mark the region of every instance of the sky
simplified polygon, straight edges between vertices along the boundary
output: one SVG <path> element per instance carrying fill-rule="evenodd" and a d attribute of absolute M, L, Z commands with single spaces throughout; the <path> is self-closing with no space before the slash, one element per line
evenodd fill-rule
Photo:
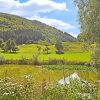
<path fill-rule="evenodd" d="M 24 17 L 31 20 L 37 20 L 42 22 L 46 24 L 54 27 L 63 31 L 64 32 L 66 32 L 74 36 L 74 37 L 78 37 L 77 36 L 80 32 L 80 30 L 78 22 L 78 17 L 76 8 L 73 2 L 73 0 L 0 0 L 0 12 L 12 14 Z"/>

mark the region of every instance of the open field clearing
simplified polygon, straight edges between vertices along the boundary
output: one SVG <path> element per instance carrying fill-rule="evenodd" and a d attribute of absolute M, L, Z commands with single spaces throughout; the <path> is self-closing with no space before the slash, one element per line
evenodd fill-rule
<path fill-rule="evenodd" d="M 71 61 L 78 61 L 89 62 L 90 58 L 90 53 L 88 52 L 84 52 L 80 49 L 80 45 L 78 43 L 77 45 L 74 43 L 70 43 L 69 46 L 70 46 L 68 51 L 65 47 L 65 53 L 60 55 L 61 54 L 56 54 L 55 51 L 56 51 L 54 46 L 49 46 L 50 50 L 50 54 L 43 54 L 43 48 L 46 46 L 40 45 L 42 49 L 39 56 L 39 61 L 46 60 L 50 59 L 48 58 L 53 59 L 65 59 Z M 3 53 L 1 49 L 1 55 L 6 59 L 21 59 L 23 57 L 28 59 L 32 59 L 33 58 L 33 54 L 36 54 L 38 52 L 37 49 L 37 44 L 29 44 L 25 45 L 21 45 L 17 48 L 19 48 L 19 51 L 16 53 Z M 66 44 L 65 46 L 66 48 L 67 43 L 64 44 Z"/>

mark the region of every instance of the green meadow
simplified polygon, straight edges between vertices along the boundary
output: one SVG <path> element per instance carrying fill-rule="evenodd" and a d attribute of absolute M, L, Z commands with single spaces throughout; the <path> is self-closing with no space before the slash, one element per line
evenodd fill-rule
<path fill-rule="evenodd" d="M 54 45 L 47 46 L 51 49 L 49 50 L 50 54 L 45 54 L 43 51 L 43 50 L 45 47 L 45 45 L 41 44 L 27 44 L 19 45 L 18 48 L 19 50 L 15 53 L 8 53 L 10 52 L 5 53 L 4 54 L 2 50 L 0 50 L 1 56 L 2 56 L 6 59 L 17 60 L 24 58 L 28 59 L 32 59 L 34 54 L 36 54 L 38 53 L 38 49 L 37 46 L 40 46 L 42 48 L 39 55 L 38 60 L 42 62 L 42 61 L 52 59 L 64 59 L 68 61 L 81 62 L 87 62 L 87 64 L 90 60 L 90 56 L 91 54 L 89 50 L 87 51 L 83 51 L 82 48 L 82 43 L 78 42 L 63 42 L 64 52 L 64 54 L 56 54 L 56 50 Z M 13 65 L 9 65 L 5 64 L 7 65 L 0 65 L 0 76 L 3 77 L 4 77 L 6 72 L 6 76 L 7 76 L 12 77 L 16 79 L 20 79 L 20 75 L 21 76 L 25 74 L 30 74 L 35 78 L 36 82 L 37 83 L 43 80 L 44 79 L 49 80 L 50 78 L 50 81 L 55 82 L 62 78 L 63 76 L 62 72 L 63 66 L 58 64 L 59 65 L 41 65 L 37 66 L 33 65 L 16 65 L 18 64 Z M 96 75 L 95 68 L 93 68 L 83 64 L 84 65 L 78 65 L 71 64 L 67 65 L 64 65 L 65 73 L 65 75 L 66 77 L 72 73 L 77 72 L 80 76 L 81 77 L 92 82 L 95 82 L 96 78 Z"/>
<path fill-rule="evenodd" d="M 95 70 L 95 68 L 90 67 L 86 65 L 70 65 L 72 64 L 66 65 L 59 65 L 61 64 L 55 65 L 38 65 L 40 66 L 32 65 L 16 65 L 18 64 L 11 65 L 13 64 L 7 65 L 1 65 L 0 68 L 0 76 L 3 77 L 7 76 L 10 77 L 14 78 L 20 81 L 20 77 L 24 75 L 24 74 L 29 75 L 29 74 L 33 76 L 35 81 L 37 81 L 34 83 L 38 83 L 45 79 L 46 80 L 49 82 L 56 82 L 62 78 L 63 78 L 63 67 L 65 70 L 65 75 L 66 77 L 75 72 L 77 72 L 81 78 L 90 82 L 95 82 L 96 80 L 97 74 Z M 1 49 L 1 55 L 6 59 L 14 59 L 14 60 L 18 59 L 22 59 L 23 57 L 27 59 L 32 59 L 34 54 L 36 54 L 38 53 L 38 49 L 37 46 L 40 46 L 42 48 L 39 55 L 38 60 L 40 61 L 52 59 L 64 59 L 70 61 L 85 62 L 89 62 L 90 60 L 90 56 L 91 54 L 89 50 L 87 51 L 83 51 L 82 48 L 82 43 L 78 42 L 64 42 L 63 44 L 64 50 L 64 54 L 56 54 L 56 50 L 54 45 L 51 45 L 49 46 L 50 50 L 49 49 L 50 54 L 45 54 L 43 51 L 43 50 L 45 47 L 45 45 L 41 44 L 27 44 L 19 45 L 18 48 L 19 50 L 15 53 L 3 53 Z"/>
<path fill-rule="evenodd" d="M 67 43 L 63 43 L 64 50 L 64 54 L 56 54 L 56 50 L 54 45 L 47 46 L 51 49 L 49 51 L 50 53 L 48 54 L 44 53 L 43 49 L 44 51 L 45 46 L 41 44 L 27 44 L 19 45 L 18 48 L 19 50 L 15 53 L 9 53 L 11 52 L 4 53 L 1 49 L 0 52 L 1 54 L 0 61 L 2 64 L 2 59 L 8 60 L 13 62 L 19 60 L 17 61 L 21 61 L 21 63 L 17 63 L 11 64 L 13 63 L 8 64 L 4 63 L 3 65 L 0 65 L 0 100 L 20 100 L 20 98 L 24 98 L 21 100 L 61 100 L 62 96 L 65 98 L 64 95 L 65 93 L 66 98 L 70 98 L 67 100 L 75 100 L 74 98 L 78 97 L 79 98 L 78 95 L 79 92 L 82 92 L 82 97 L 82 98 L 86 98 L 88 95 L 88 91 L 92 97 L 93 98 L 98 98 L 98 97 L 100 94 L 100 92 L 99 91 L 97 95 L 97 87 L 98 85 L 96 84 L 98 76 L 99 76 L 99 72 L 97 72 L 96 68 L 89 65 L 90 57 L 91 53 L 90 50 L 86 51 L 83 51 L 82 47 L 82 43 L 75 42 L 73 43 L 68 42 L 70 43 L 65 42 Z M 65 84 L 67 85 L 61 86 L 62 85 L 58 84 L 58 81 L 65 77 L 67 77 L 74 73 L 77 73 L 80 78 L 84 83 L 80 83 L 76 79 L 75 83 L 74 80 L 70 81 L 70 85 Z M 45 61 L 49 61 L 52 63 L 45 63 L 47 64 L 42 63 L 38 65 L 32 64 L 34 63 L 28 64 L 28 62 L 26 66 L 26 59 L 31 59 L 33 62 L 33 55 L 35 55 L 39 53 L 38 60 L 38 61 L 42 62 Z M 69 61 L 69 64 L 65 63 L 64 62 L 64 66 L 60 61 L 64 60 Z M 42 48 L 40 52 L 39 52 L 37 47 L 38 46 L 40 46 Z M 24 58 L 25 58 L 25 60 L 20 60 Z M 48 98 L 54 98 L 52 99 L 46 99 Z M 88 100 L 92 100 L 93 99 L 86 99 Z M 55 61 L 56 59 L 57 63 L 55 63 Z M 77 100 L 81 100 L 82 99 L 77 99 Z M 64 99 L 62 100 L 66 100 L 68 99 Z M 73 96 L 74 94 L 75 96 L 75 97 Z M 92 92 L 90 91 L 93 90 Z M 84 96 L 85 94 L 85 97 L 83 97 Z M 96 99 L 95 99 L 94 100 L 98 100 Z"/>
<path fill-rule="evenodd" d="M 5 77 L 9 77 L 13 79 L 18 82 L 22 81 L 21 80 L 21 77 L 24 75 L 32 75 L 36 84 L 40 83 L 42 80 L 46 80 L 46 81 L 51 83 L 56 82 L 57 82 L 61 79 L 63 78 L 63 70 L 58 68 L 60 68 L 63 66 L 58 65 L 56 68 L 56 65 L 47 65 L 40 67 L 42 66 L 26 65 L 1 65 L 0 68 L 0 76 L 1 78 Z M 82 66 L 68 65 L 70 66 L 65 65 L 65 75 L 66 77 L 75 72 L 79 73 L 78 74 L 81 78 L 82 79 L 89 82 L 95 83 L 95 82 L 97 78 L 97 74 L 94 68 L 87 68 L 87 66 Z"/>
<path fill-rule="evenodd" d="M 43 48 L 45 48 L 45 47 L 44 45 L 34 44 L 25 44 L 18 46 L 19 50 L 17 53 L 3 53 L 3 52 L 1 49 L 0 52 L 1 50 L 0 55 L 1 55 L 6 59 L 21 59 L 23 57 L 28 59 L 32 59 L 34 54 L 35 54 L 39 51 L 37 51 L 37 46 L 40 46 L 42 49 L 40 53 L 39 58 L 40 61 L 44 60 L 53 59 L 65 59 L 69 61 L 78 61 L 89 62 L 90 58 L 90 52 L 88 51 L 82 51 L 81 48 L 82 44 L 80 43 L 72 43 L 68 42 L 70 43 L 63 43 L 64 47 L 64 52 L 66 53 L 62 54 L 58 54 L 54 53 L 56 52 L 55 46 L 54 48 L 54 45 L 49 46 L 50 50 L 49 49 L 50 54 L 44 54 L 43 52 Z"/>

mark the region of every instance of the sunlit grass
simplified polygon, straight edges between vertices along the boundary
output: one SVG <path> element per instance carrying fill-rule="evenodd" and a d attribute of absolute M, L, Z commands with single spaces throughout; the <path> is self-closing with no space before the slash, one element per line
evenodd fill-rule
<path fill-rule="evenodd" d="M 46 80 L 48 82 L 53 83 L 51 82 L 56 82 L 62 78 L 63 78 L 63 71 L 61 70 L 49 70 L 45 68 L 43 68 L 40 66 L 24 65 L 1 65 L 0 68 L 0 75 L 1 79 L 3 77 L 10 77 L 20 82 L 21 75 L 22 77 L 24 74 L 28 75 L 32 75 L 34 78 L 36 84 L 37 82 L 37 84 L 41 82 L 42 80 Z M 97 77 L 97 73 L 95 71 L 83 70 L 77 70 L 71 69 L 73 70 L 66 69 L 65 71 L 65 75 L 66 77 L 75 72 L 77 72 L 79 76 L 83 79 L 87 81 L 95 83 L 93 82 L 95 82 Z"/>
<path fill-rule="evenodd" d="M 65 53 L 66 54 L 57 54 L 55 53 L 56 49 L 55 49 L 54 45 L 50 46 L 50 53 L 52 54 L 43 54 L 43 51 L 42 51 L 44 47 L 43 45 L 39 45 L 42 47 L 41 53 L 39 57 L 40 62 L 41 61 L 44 60 L 48 60 L 49 58 L 56 59 L 64 59 L 72 61 L 78 61 L 89 62 L 90 58 L 90 52 L 82 52 L 80 48 L 79 50 L 80 45 L 77 44 L 75 48 L 75 44 L 69 43 L 72 45 L 69 45 L 70 51 L 66 50 Z M 4 56 L 5 59 L 22 59 L 20 58 L 24 57 L 28 59 L 29 59 L 33 58 L 33 54 L 36 54 L 37 52 L 37 44 L 28 44 L 26 45 L 20 45 L 19 47 L 19 51 L 18 52 L 14 54 L 12 53 L 13 54 L 9 53 L 2 53 L 2 49 L 1 51 L 1 55 Z M 66 48 L 66 45 L 65 46 Z"/>

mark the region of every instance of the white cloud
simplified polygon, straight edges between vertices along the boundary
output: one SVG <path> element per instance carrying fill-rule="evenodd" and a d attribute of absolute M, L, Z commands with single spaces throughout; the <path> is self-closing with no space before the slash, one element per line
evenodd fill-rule
<path fill-rule="evenodd" d="M 39 15 L 39 13 L 44 13 L 58 10 L 59 11 L 68 11 L 67 6 L 65 2 L 59 3 L 56 2 L 52 0 L 27 0 L 29 1 L 22 3 L 18 1 L 20 0 L 0 0 L 0 12 L 9 13 L 9 14 L 13 14 L 29 18 L 29 19 L 36 20 L 40 21 L 46 24 L 54 27 L 63 31 L 66 31 L 74 28 L 75 27 L 71 25 L 71 24 L 63 22 L 63 21 L 55 19 L 51 19 L 46 17 L 41 18 L 41 17 L 35 15 Z M 72 31 L 70 34 L 76 37 L 77 35 L 72 33 Z"/>
<path fill-rule="evenodd" d="M 42 17 L 44 18 L 37 16 L 35 16 L 27 19 L 36 20 L 37 20 L 46 24 L 54 27 L 63 31 L 66 30 L 73 29 L 75 27 L 71 25 L 71 24 L 63 22 L 63 21 L 55 19 L 51 19 L 46 17 Z"/>
<path fill-rule="evenodd" d="M 77 38 L 78 34 L 72 33 L 74 32 L 69 32 L 70 36 L 71 34 L 72 36 Z"/>
<path fill-rule="evenodd" d="M 23 16 L 31 16 L 38 13 L 42 12 L 46 13 L 44 12 L 50 12 L 56 10 L 61 10 L 68 11 L 66 4 L 67 3 L 62 2 L 64 3 L 59 3 L 55 2 L 52 0 L 30 0 L 26 2 L 22 3 L 18 1 L 20 0 L 14 1 L 16 0 L 0 0 L 0 12 L 11 13 L 11 14 L 15 14 Z"/>

